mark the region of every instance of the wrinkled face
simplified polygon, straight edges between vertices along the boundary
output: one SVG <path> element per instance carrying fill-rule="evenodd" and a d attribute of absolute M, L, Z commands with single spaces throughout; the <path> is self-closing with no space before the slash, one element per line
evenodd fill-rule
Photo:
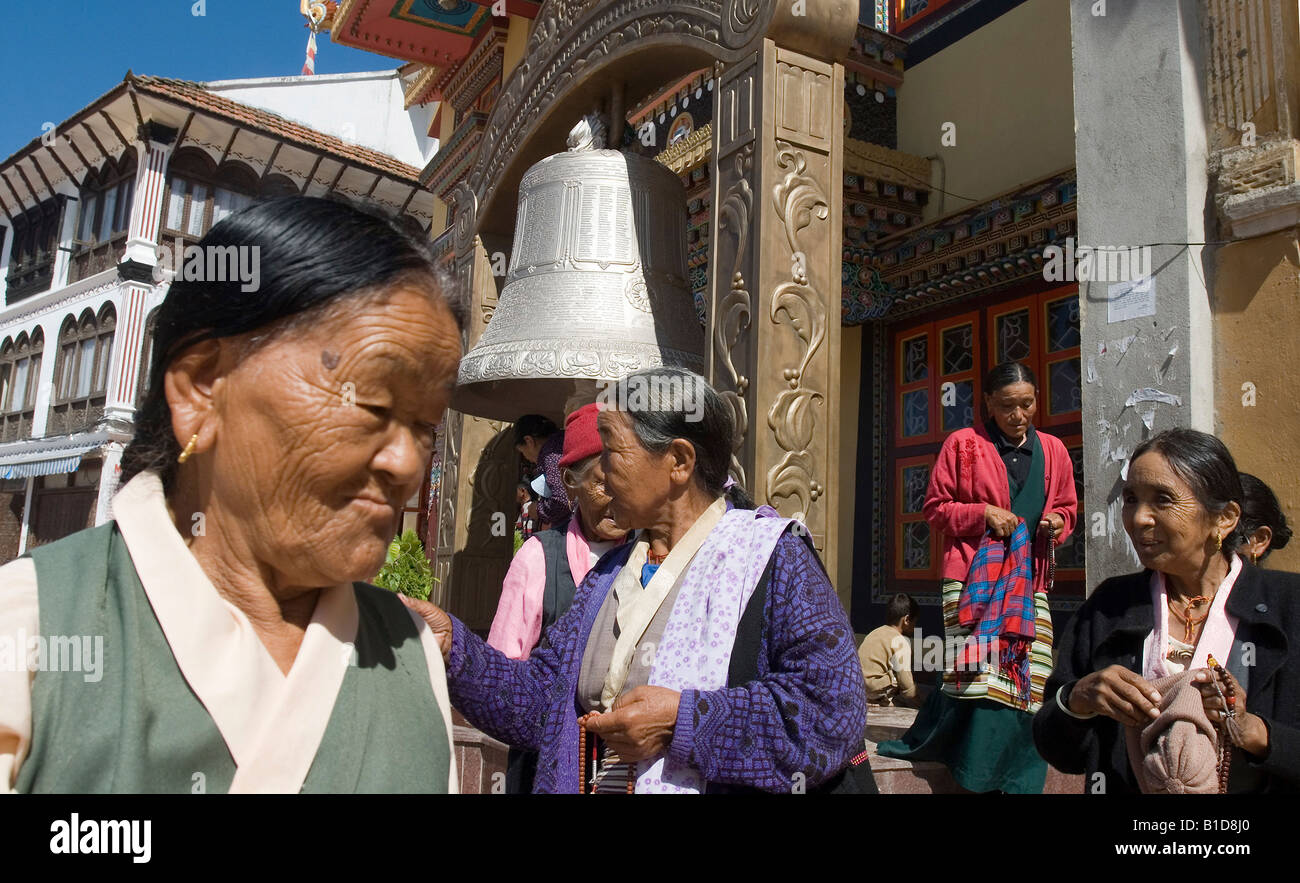
<path fill-rule="evenodd" d="M 579 511 L 583 527 L 589 538 L 597 540 L 613 540 L 621 538 L 626 532 L 617 523 L 613 517 L 611 508 L 612 498 L 606 490 L 604 472 L 598 455 L 564 470 L 565 489 Z"/>
<path fill-rule="evenodd" d="M 212 495 L 238 525 L 249 554 L 283 586 L 324 586 L 372 578 L 382 565 L 403 504 L 419 490 L 431 456 L 434 431 L 448 404 L 461 354 L 460 337 L 449 309 L 419 291 L 401 287 L 355 311 L 346 308 L 301 332 L 286 333 L 249 353 L 214 386 L 213 409 L 218 421 L 211 457 Z"/>
<path fill-rule="evenodd" d="M 1011 440 L 1018 441 L 1024 437 L 1036 414 L 1037 405 L 1035 387 L 1027 382 L 1017 382 L 1003 387 L 984 397 L 986 406 L 999 429 Z"/>
<path fill-rule="evenodd" d="M 650 527 L 670 496 L 673 459 L 670 452 L 656 455 L 643 448 L 633 430 L 630 417 L 623 411 L 601 410 L 597 417 L 597 424 L 603 447 L 600 463 L 604 476 L 605 489 L 612 499 L 608 511 L 618 524 L 630 530 Z"/>
<path fill-rule="evenodd" d="M 1163 454 L 1151 449 L 1131 463 L 1123 493 L 1123 523 L 1143 566 L 1166 573 L 1182 574 L 1197 571 L 1213 551 L 1213 537 L 1217 528 L 1223 534 L 1227 533 L 1218 516 L 1207 511 L 1196 498 L 1191 488 L 1171 467 Z"/>

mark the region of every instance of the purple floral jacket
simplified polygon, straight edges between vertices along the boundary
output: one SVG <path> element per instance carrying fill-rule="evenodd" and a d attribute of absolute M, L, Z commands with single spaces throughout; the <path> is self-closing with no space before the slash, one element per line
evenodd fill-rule
<path fill-rule="evenodd" d="M 808 540 L 786 532 L 775 547 L 767 590 L 758 680 L 716 691 L 683 690 L 668 757 L 697 769 L 711 786 L 743 786 L 782 794 L 814 786 L 836 775 L 862 747 L 866 720 L 865 686 L 848 619 Z M 629 543 L 606 554 L 578 588 L 572 607 L 547 630 L 547 643 L 524 660 L 512 660 L 486 644 L 455 618 L 448 674 L 451 702 L 476 727 L 510 745 L 539 752 L 534 793 L 578 793 L 578 738 L 576 692 L 582 656 L 598 612 L 633 546 Z"/>

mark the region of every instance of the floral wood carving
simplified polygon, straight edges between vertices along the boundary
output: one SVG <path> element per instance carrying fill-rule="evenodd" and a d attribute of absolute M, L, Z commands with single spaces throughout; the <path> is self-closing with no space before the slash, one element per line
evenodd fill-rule
<path fill-rule="evenodd" d="M 738 152 L 735 159 L 735 180 L 729 188 L 719 211 L 719 229 L 734 232 L 737 241 L 731 276 L 730 289 L 717 306 L 714 339 L 730 388 L 718 391 L 726 403 L 731 407 L 736 430 L 730 469 L 735 479 L 743 486 L 747 484 L 745 470 L 739 455 L 749 428 L 747 405 L 745 398 L 750 381 L 736 369 L 733 353 L 742 333 L 751 325 L 752 299 L 741 270 L 746 257 L 752 222 L 753 194 L 749 179 L 752 172 L 753 144 L 748 144 Z"/>
<path fill-rule="evenodd" d="M 455 528 L 459 473 L 459 451 L 461 438 L 462 416 L 459 412 L 448 411 L 446 416 L 445 443 L 441 479 L 440 502 L 440 515 L 438 523 L 437 549 L 453 549 L 455 542 Z"/>
<path fill-rule="evenodd" d="M 724 23 L 727 31 L 728 45 L 735 46 L 741 46 L 748 42 L 747 35 L 751 34 L 755 24 L 762 15 L 772 4 L 759 0 L 728 0 Z M 745 42 L 736 42 L 740 40 Z"/>
<path fill-rule="evenodd" d="M 775 323 L 788 322 L 802 343 L 803 355 L 798 365 L 782 372 L 788 387 L 776 396 L 768 412 L 768 424 L 785 456 L 767 473 L 767 499 L 770 504 L 778 497 L 796 497 L 805 516 L 824 491 L 815 477 L 813 456 L 810 450 L 816 427 L 816 407 L 824 402 L 824 395 L 806 385 L 806 372 L 812 360 L 822 347 L 827 333 L 827 312 L 825 299 L 810 282 L 807 271 L 807 257 L 800 245 L 800 233 L 816 220 L 825 221 L 829 218 L 829 201 L 819 183 L 807 173 L 807 159 L 803 152 L 786 142 L 777 140 L 776 167 L 787 171 L 784 177 L 773 189 L 772 197 L 792 252 L 791 281 L 778 285 L 771 301 L 770 318 Z"/>
<path fill-rule="evenodd" d="M 458 257 L 469 253 L 472 248 L 476 228 L 478 199 L 474 191 L 464 182 L 459 182 L 449 194 L 453 215 L 453 246 Z"/>
<path fill-rule="evenodd" d="M 515 451 L 506 434 L 509 424 L 470 415 L 470 425 L 476 429 L 471 438 L 480 438 L 484 427 L 490 435 L 490 440 L 479 453 L 477 466 L 469 479 L 470 503 L 468 520 L 470 525 L 468 546 L 474 545 L 487 550 L 495 544 L 491 524 L 495 514 L 508 509 L 517 475 L 518 461 Z"/>

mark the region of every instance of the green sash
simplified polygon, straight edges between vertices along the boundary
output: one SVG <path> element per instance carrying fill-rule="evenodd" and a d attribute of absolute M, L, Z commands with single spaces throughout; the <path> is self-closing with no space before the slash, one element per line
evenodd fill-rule
<path fill-rule="evenodd" d="M 1036 429 L 1032 439 L 1032 448 L 1030 469 L 1024 485 L 1018 489 L 1012 488 L 1008 477 L 1009 495 L 1011 499 L 1011 511 L 1029 524 L 1033 535 L 1042 516 L 1046 502 L 1045 475 L 1045 455 Z"/>
<path fill-rule="evenodd" d="M 226 793 L 236 767 L 215 723 L 182 675 L 150 604 L 115 521 L 34 550 L 42 636 L 102 636 L 99 679 L 92 681 L 81 671 L 37 671 L 32 684 L 32 743 L 15 784 L 19 792 L 90 793 Z M 451 758 L 444 719 L 434 695 L 423 648 L 411 616 L 393 594 L 357 582 L 358 626 L 355 663 L 347 669 L 321 742 L 302 788 L 303 793 L 447 792 Z"/>
<path fill-rule="evenodd" d="M 1045 454 L 1036 429 L 1032 438 L 1032 451 L 1029 473 L 1023 486 L 1018 489 L 1012 488 L 1008 476 L 1008 485 L 1011 498 L 1011 511 L 1026 522 L 1029 529 L 1032 549 L 1037 549 L 1038 526 L 1042 518 L 1046 503 L 1045 472 Z M 1034 563 L 1032 554 L 1030 559 L 1031 573 Z"/>

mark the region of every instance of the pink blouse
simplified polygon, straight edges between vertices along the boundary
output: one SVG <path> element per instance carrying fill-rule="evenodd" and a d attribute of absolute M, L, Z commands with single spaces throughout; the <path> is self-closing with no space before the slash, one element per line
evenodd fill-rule
<path fill-rule="evenodd" d="M 488 644 L 513 659 L 526 659 L 541 638 L 545 584 L 545 554 L 540 540 L 535 536 L 529 538 L 517 552 L 504 579 L 502 592 L 488 638 Z M 580 519 L 576 513 L 570 520 L 566 533 L 566 554 L 575 583 L 580 584 L 601 556 L 620 542 L 616 541 L 590 542 L 580 528 Z"/>

